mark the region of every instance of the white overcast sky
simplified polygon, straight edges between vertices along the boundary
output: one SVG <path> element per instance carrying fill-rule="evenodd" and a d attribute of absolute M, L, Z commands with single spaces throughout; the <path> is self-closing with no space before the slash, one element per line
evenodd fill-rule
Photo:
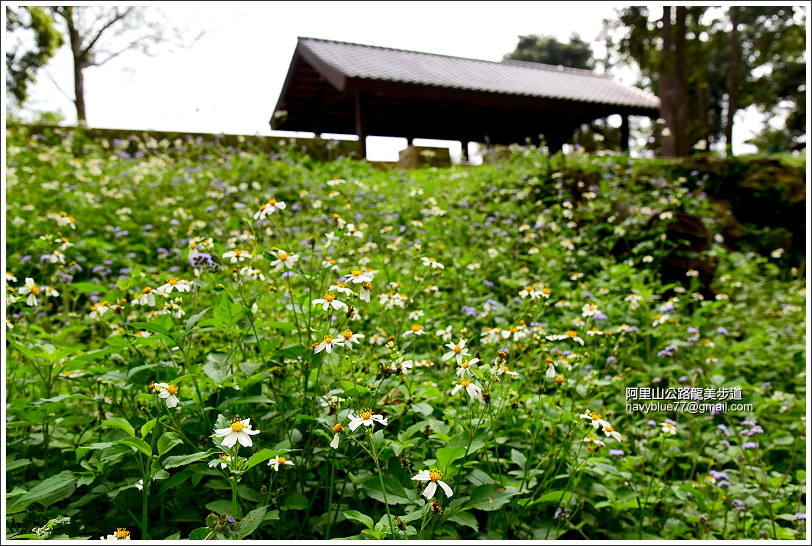
<path fill-rule="evenodd" d="M 160 9 L 170 24 L 206 33 L 190 49 L 157 48 L 155 57 L 131 51 L 103 66 L 86 70 L 86 97 L 88 125 L 92 127 L 261 135 L 272 135 L 268 123 L 278 98 L 299 36 L 327 39 L 493 61 L 514 50 L 520 35 L 533 34 L 550 35 L 566 42 L 574 32 L 589 43 L 596 39 L 606 18 L 614 18 L 615 8 L 627 5 L 608 2 L 513 2 L 509 1 L 355 2 L 161 2 Z M 40 75 L 27 104 L 29 109 L 62 111 L 68 123 L 75 123 L 75 109 L 66 94 L 72 96 L 72 68 L 68 47 L 64 47 Z M 372 138 L 368 141 L 370 159 L 397 160 L 397 151 L 405 146 L 405 139 Z M 740 128 L 733 138 L 742 142 L 750 133 Z M 648 4 L 657 15 L 660 4 Z M 737 153 L 748 150 L 740 146 Z"/>

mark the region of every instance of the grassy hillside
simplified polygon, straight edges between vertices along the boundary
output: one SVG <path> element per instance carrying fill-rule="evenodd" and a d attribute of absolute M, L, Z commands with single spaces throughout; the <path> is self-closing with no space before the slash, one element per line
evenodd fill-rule
<path fill-rule="evenodd" d="M 554 156 L 529 149 L 493 166 L 382 172 L 349 159 L 321 164 L 284 147 L 272 155 L 193 141 L 98 141 L 28 136 L 16 131 L 8 135 L 6 191 L 6 538 L 49 538 L 250 539 L 804 539 L 806 500 L 806 272 L 795 224 L 733 217 L 746 206 L 721 195 L 736 173 L 751 173 L 747 162 L 708 167 L 622 157 Z M 751 186 L 755 198 L 797 205 L 796 193 Z"/>

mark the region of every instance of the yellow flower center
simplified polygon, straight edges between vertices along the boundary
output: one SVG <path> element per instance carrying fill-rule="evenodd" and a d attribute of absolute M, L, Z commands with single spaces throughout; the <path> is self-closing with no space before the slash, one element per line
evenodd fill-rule
<path fill-rule="evenodd" d="M 371 291 L 373 286 L 372 287 L 372 283 L 368 282 L 364 282 L 362 286 L 365 290 Z"/>
<path fill-rule="evenodd" d="M 414 332 L 418 332 L 422 330 L 422 328 L 421 326 L 417 324 L 413 324 L 410 329 Z"/>
<path fill-rule="evenodd" d="M 325 336 L 323 341 L 324 341 L 325 344 L 332 344 L 332 343 L 334 339 L 332 336 L 328 335 L 326 336 Z"/>
<path fill-rule="evenodd" d="M 428 261 L 433 263 L 436 262 L 436 258 L 431 257 L 427 259 L 429 260 Z"/>
<path fill-rule="evenodd" d="M 571 330 L 567 331 L 566 335 L 570 337 L 575 337 L 577 336 L 577 332 L 574 330 Z"/>
<path fill-rule="evenodd" d="M 326 293 L 323 299 L 327 302 L 331 302 L 335 300 L 335 296 L 334 295 L 330 293 Z"/>
<path fill-rule="evenodd" d="M 278 254 L 278 259 L 283 261 L 287 260 L 289 256 L 286 252 L 280 251 Z"/>
<path fill-rule="evenodd" d="M 352 276 L 360 276 L 362 273 L 362 271 L 360 270 L 352 270 L 351 273 Z"/>
<path fill-rule="evenodd" d="M 179 390 L 177 386 L 173 385 L 169 385 L 166 390 L 168 391 L 170 395 L 174 395 L 177 394 L 178 390 Z"/>
<path fill-rule="evenodd" d="M 373 412 L 371 409 L 365 409 L 360 412 L 360 418 L 364 420 L 368 420 L 372 418 Z"/>
<path fill-rule="evenodd" d="M 665 423 L 665 426 L 668 428 L 674 428 L 674 425 L 670 423 Z"/>
<path fill-rule="evenodd" d="M 470 364 L 470 362 L 468 361 L 463 361 L 460 365 L 461 368 L 465 368 L 465 369 L 469 368 Z"/>
<path fill-rule="evenodd" d="M 566 380 L 561 376 L 556 376 L 555 381 L 560 384 L 564 382 Z"/>
<path fill-rule="evenodd" d="M 262 204 L 259 208 L 260 211 L 266 210 L 267 206 L 266 204 Z"/>
<path fill-rule="evenodd" d="M 612 425 L 604 427 L 604 431 L 606 432 L 610 432 L 610 433 L 614 431 L 615 430 Z"/>
<path fill-rule="evenodd" d="M 465 378 L 464 378 L 460 380 L 459 383 L 461 386 L 466 387 L 472 383 L 471 379 Z"/>
<path fill-rule="evenodd" d="M 67 213 L 63 211 L 59 213 L 60 216 L 65 217 L 67 216 Z"/>
<path fill-rule="evenodd" d="M 125 528 L 117 528 L 115 535 L 117 539 L 121 540 L 125 539 L 130 536 L 130 532 Z"/>
<path fill-rule="evenodd" d="M 591 442 L 595 442 L 597 439 L 597 437 L 595 436 L 588 436 L 588 440 Z"/>
<path fill-rule="evenodd" d="M 454 351 L 452 352 L 459 354 L 462 352 L 462 348 L 458 345 L 455 345 L 452 350 Z"/>
<path fill-rule="evenodd" d="M 152 289 L 150 287 L 146 287 L 143 289 L 143 293 L 146 294 L 147 294 L 151 293 Z"/>
<path fill-rule="evenodd" d="M 548 288 L 544 288 L 543 290 L 542 288 L 542 293 L 547 295 L 551 294 L 551 290 Z"/>
<path fill-rule="evenodd" d="M 509 371 L 509 367 L 506 365 L 502 365 L 501 368 L 500 368 L 503 373 L 505 373 Z"/>
<path fill-rule="evenodd" d="M 286 458 L 282 456 L 278 456 L 277 459 L 277 463 L 279 464 L 283 464 L 286 462 Z"/>
<path fill-rule="evenodd" d="M 267 203 L 272 206 L 276 205 L 277 201 L 273 198 L 270 198 Z"/>
<path fill-rule="evenodd" d="M 222 454 L 221 453 L 220 458 L 224 460 L 228 460 L 229 458 L 230 457 L 226 454 Z"/>
<path fill-rule="evenodd" d="M 590 417 L 594 420 L 597 420 L 601 418 L 601 414 L 599 414 L 595 412 L 591 412 L 589 413 Z"/>
<path fill-rule="evenodd" d="M 337 282 L 336 285 L 339 288 L 346 288 L 347 284 L 343 282 Z"/>
<path fill-rule="evenodd" d="M 353 336 L 353 332 L 350 330 L 348 329 L 341 333 L 343 338 L 348 340 L 352 338 Z"/>
<path fill-rule="evenodd" d="M 338 433 L 344 432 L 345 429 L 341 423 L 337 423 L 337 424 L 333 426 L 333 432 Z"/>
<path fill-rule="evenodd" d="M 234 432 L 239 432 L 243 430 L 244 426 L 240 421 L 236 420 L 235 421 L 231 423 L 231 430 Z"/>
<path fill-rule="evenodd" d="M 434 468 L 431 468 L 429 472 L 429 477 L 431 481 L 438 481 L 442 479 L 442 475 L 438 469 Z"/>
<path fill-rule="evenodd" d="M 38 295 L 40 291 L 40 289 L 37 284 L 32 284 L 29 288 L 30 292 L 33 294 Z"/>
<path fill-rule="evenodd" d="M 171 285 L 173 286 L 178 284 L 179 280 L 178 278 L 171 278 L 167 279 L 167 284 Z"/>
<path fill-rule="evenodd" d="M 527 286 L 525 289 L 525 291 L 529 293 L 533 292 L 534 289 L 533 286 Z"/>

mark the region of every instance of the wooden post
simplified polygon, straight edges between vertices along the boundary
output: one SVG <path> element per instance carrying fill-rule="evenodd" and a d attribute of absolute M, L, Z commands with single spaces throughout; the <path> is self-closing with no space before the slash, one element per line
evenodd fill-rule
<path fill-rule="evenodd" d="M 366 159 L 367 153 L 366 145 L 367 129 L 367 122 L 364 110 L 364 102 L 360 91 L 356 91 L 355 95 L 356 133 L 359 138 L 359 143 L 360 159 Z"/>
<path fill-rule="evenodd" d="M 622 152 L 628 152 L 629 146 L 630 133 L 628 115 L 621 115 L 620 138 L 620 144 Z"/>
<path fill-rule="evenodd" d="M 468 150 L 469 142 L 468 140 L 464 140 L 462 141 L 461 142 L 461 162 L 466 163 L 469 161 L 469 154 Z"/>

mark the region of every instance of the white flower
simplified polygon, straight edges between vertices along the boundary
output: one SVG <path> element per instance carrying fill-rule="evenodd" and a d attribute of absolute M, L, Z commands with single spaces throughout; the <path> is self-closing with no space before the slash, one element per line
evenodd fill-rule
<path fill-rule="evenodd" d="M 388 420 L 379 414 L 373 414 L 373 410 L 369 409 L 363 409 L 357 417 L 350 413 L 348 415 L 349 420 L 350 418 L 349 429 L 354 432 L 362 424 L 368 427 L 374 425 L 375 421 L 386 427 Z"/>
<path fill-rule="evenodd" d="M 677 434 L 677 428 L 675 424 L 668 422 L 663 422 L 662 425 L 661 431 L 665 434 L 673 435 Z"/>
<path fill-rule="evenodd" d="M 446 344 L 445 346 L 452 350 L 442 356 L 443 362 L 452 358 L 456 358 L 458 366 L 462 363 L 463 357 L 470 356 L 467 349 L 464 348 L 466 341 L 461 339 L 457 344 L 451 343 Z"/>
<path fill-rule="evenodd" d="M 369 302 L 370 298 L 371 291 L 373 286 L 371 282 L 364 282 L 361 287 L 359 297 L 362 301 Z"/>
<path fill-rule="evenodd" d="M 622 435 L 614 429 L 614 427 L 610 425 L 606 426 L 603 426 L 603 431 L 606 437 L 610 437 L 609 436 L 613 437 L 617 441 L 622 441 L 623 439 Z"/>
<path fill-rule="evenodd" d="M 360 344 L 360 339 L 366 337 L 362 334 L 353 333 L 350 329 L 346 329 L 348 330 L 343 331 L 341 335 L 343 340 L 343 345 L 349 349 L 352 349 L 352 344 Z"/>
<path fill-rule="evenodd" d="M 231 251 L 225 252 L 222 256 L 223 259 L 230 259 L 230 263 L 235 263 L 243 261 L 252 258 L 251 254 L 249 251 L 241 249 L 236 249 Z"/>
<path fill-rule="evenodd" d="M 550 335 L 546 336 L 547 340 L 555 341 L 567 339 L 571 339 L 576 342 L 583 346 L 584 343 L 583 339 L 578 336 L 576 331 L 572 330 L 568 330 L 566 334 Z"/>
<path fill-rule="evenodd" d="M 142 291 L 142 293 L 137 295 L 131 300 L 131 304 L 136 305 L 144 305 L 153 306 L 156 304 L 154 295 L 151 287 L 145 287 Z"/>
<path fill-rule="evenodd" d="M 312 301 L 312 305 L 321 305 L 324 311 L 328 310 L 328 308 L 332 308 L 338 310 L 347 310 L 347 305 L 340 301 L 336 299 L 334 295 L 328 292 L 324 296 L 323 298 L 316 299 Z"/>
<path fill-rule="evenodd" d="M 500 376 L 504 374 L 507 374 L 515 378 L 519 377 L 518 373 L 510 370 L 506 363 L 496 367 L 492 370 L 495 375 Z"/>
<path fill-rule="evenodd" d="M 350 296 L 354 295 L 353 291 L 349 288 L 348 288 L 346 283 L 342 282 L 337 282 L 333 285 L 330 285 L 328 289 L 329 292 L 335 291 L 341 294 Z"/>
<path fill-rule="evenodd" d="M 178 387 L 174 385 L 169 385 L 162 383 L 160 383 L 155 385 L 157 386 L 161 385 L 164 387 L 159 390 L 158 397 L 166 400 L 166 404 L 167 408 L 173 408 L 177 406 L 178 402 L 177 394 L 178 390 Z"/>
<path fill-rule="evenodd" d="M 242 446 L 247 447 L 252 446 L 252 441 L 250 436 L 258 434 L 260 430 L 253 430 L 249 422 L 251 418 L 247 418 L 243 420 L 234 419 L 229 428 L 215 429 L 215 436 L 223 438 L 221 442 L 224 447 L 233 447 L 238 441 Z"/>
<path fill-rule="evenodd" d="M 529 296 L 531 300 L 535 300 L 541 297 L 542 293 L 538 290 L 537 290 L 535 286 L 529 285 L 519 291 L 519 296 L 523 299 Z"/>
<path fill-rule="evenodd" d="M 274 271 L 282 270 L 283 268 L 292 269 L 294 265 L 299 258 L 299 254 L 289 254 L 283 250 L 277 250 L 279 251 L 271 253 L 278 259 L 272 261 L 270 265 L 274 267 Z"/>
<path fill-rule="evenodd" d="M 333 439 L 330 443 L 330 445 L 333 449 L 337 449 L 339 444 L 340 434 L 346 431 L 341 423 L 336 423 L 332 429 L 334 433 Z"/>
<path fill-rule="evenodd" d="M 363 283 L 372 282 L 372 278 L 360 270 L 352 270 L 347 277 L 347 281 L 355 284 L 359 284 Z"/>
<path fill-rule="evenodd" d="M 418 324 L 413 324 L 408 331 L 403 332 L 403 337 L 414 335 L 416 336 L 426 334 L 425 330 Z"/>
<path fill-rule="evenodd" d="M 125 528 L 118 528 L 114 534 L 107 535 L 106 537 L 102 536 L 99 540 L 130 540 L 130 532 Z"/>
<path fill-rule="evenodd" d="M 597 305 L 592 302 L 587 302 L 582 308 L 582 317 L 588 317 L 593 316 L 599 312 Z"/>
<path fill-rule="evenodd" d="M 155 291 L 162 295 L 166 296 L 171 293 L 173 289 L 177 290 L 179 292 L 189 292 L 192 286 L 191 282 L 186 280 L 172 277 L 174 278 L 169 278 L 165 284 L 157 288 Z"/>
<path fill-rule="evenodd" d="M 596 436 L 588 436 L 581 441 L 589 443 L 588 449 L 593 450 L 600 449 L 601 447 L 605 447 L 605 443 L 597 438 Z"/>
<path fill-rule="evenodd" d="M 438 483 L 448 498 L 453 497 L 453 492 L 449 485 L 442 481 L 442 475 L 437 468 L 431 468 L 433 469 L 419 471 L 417 475 L 411 478 L 412 480 L 421 481 L 426 481 L 430 482 L 426 487 L 422 495 L 428 499 L 433 497 L 436 491 Z"/>
<path fill-rule="evenodd" d="M 590 411 L 588 408 L 584 414 L 579 414 L 579 417 L 590 421 L 592 425 L 596 429 L 600 427 L 606 428 L 611 426 L 608 422 L 602 419 L 600 414 Z"/>
<path fill-rule="evenodd" d="M 460 364 L 455 373 L 461 378 L 468 374 L 471 374 L 470 366 L 477 364 L 480 360 L 478 358 L 474 358 L 469 361 L 464 361 Z"/>
<path fill-rule="evenodd" d="M 286 208 L 286 203 L 281 201 L 276 201 L 275 199 L 271 198 L 264 204 L 259 207 L 258 211 L 254 214 L 253 218 L 256 220 L 260 220 L 264 219 L 267 215 L 272 214 L 277 211 L 280 211 Z"/>
<path fill-rule="evenodd" d="M 435 335 L 439 337 L 444 341 L 450 341 L 452 337 L 453 325 L 449 325 L 444 329 L 435 331 Z"/>
<path fill-rule="evenodd" d="M 344 340 L 330 335 L 325 335 L 322 342 L 313 345 L 314 353 L 318 353 L 322 351 L 326 351 L 327 353 L 331 353 L 333 348 L 337 346 L 344 346 Z"/>
<path fill-rule="evenodd" d="M 26 303 L 30 306 L 38 306 L 38 300 L 36 296 L 40 293 L 40 289 L 38 285 L 34 283 L 33 278 L 25 278 L 25 286 L 20 288 L 18 292 L 21 295 L 29 294 Z"/>
<path fill-rule="evenodd" d="M 219 458 L 213 460 L 208 463 L 208 466 L 212 468 L 219 465 L 221 469 L 227 468 L 228 464 L 232 459 L 231 457 L 226 454 L 221 454 Z"/>
<path fill-rule="evenodd" d="M 455 394 L 459 391 L 464 388 L 472 399 L 481 399 L 482 388 L 473 383 L 471 379 L 467 378 L 461 378 L 458 383 L 451 392 L 451 396 Z"/>
<path fill-rule="evenodd" d="M 444 265 L 439 262 L 433 257 L 421 257 L 424 266 L 426 266 L 437 269 L 444 269 Z"/>
<path fill-rule="evenodd" d="M 273 458 L 268 461 L 268 466 L 272 466 L 275 471 L 278 471 L 280 465 L 293 465 L 294 463 L 290 460 L 287 459 L 283 456 L 278 456 Z"/>
<path fill-rule="evenodd" d="M 89 318 L 96 320 L 100 318 L 110 309 L 109 302 L 103 301 L 90 307 L 91 311 L 89 314 Z"/>

